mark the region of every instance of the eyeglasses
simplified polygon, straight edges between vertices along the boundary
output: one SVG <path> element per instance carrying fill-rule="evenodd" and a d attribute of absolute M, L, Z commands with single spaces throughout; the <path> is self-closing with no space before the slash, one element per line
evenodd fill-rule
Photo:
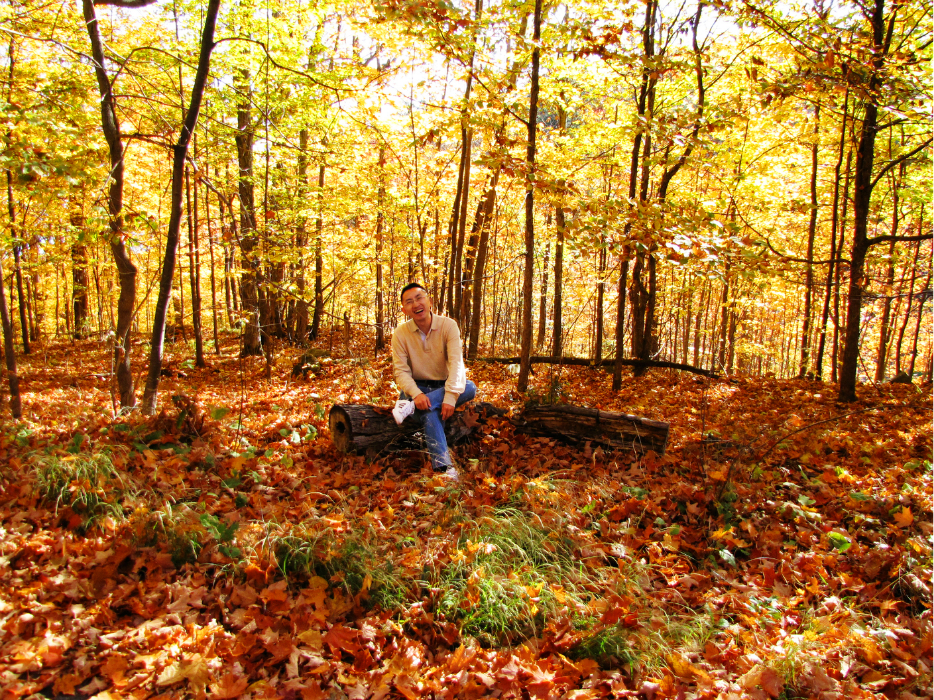
<path fill-rule="evenodd" d="M 404 307 L 409 307 L 422 302 L 427 299 L 427 295 L 423 293 L 419 293 L 403 302 Z"/>

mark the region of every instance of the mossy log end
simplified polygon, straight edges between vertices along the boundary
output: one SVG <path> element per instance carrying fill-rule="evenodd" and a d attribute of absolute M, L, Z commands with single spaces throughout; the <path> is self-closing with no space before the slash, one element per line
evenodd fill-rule
<path fill-rule="evenodd" d="M 526 407 L 516 422 L 520 431 L 535 435 L 545 435 L 567 441 L 590 442 L 619 450 L 632 450 L 641 454 L 651 450 L 660 455 L 664 454 L 668 440 L 670 424 L 623 413 L 603 411 L 597 409 L 566 405 L 539 405 Z"/>
<path fill-rule="evenodd" d="M 421 444 L 412 436 L 421 430 L 421 425 L 415 416 L 410 416 L 400 425 L 396 424 L 389 408 L 358 404 L 335 404 L 330 408 L 329 425 L 332 442 L 338 450 L 344 453 L 354 452 L 372 457 L 383 451 L 418 448 Z M 454 415 L 445 422 L 445 431 L 449 445 L 457 444 L 467 438 L 490 417 L 504 415 L 505 411 L 485 402 L 468 404 L 463 408 L 457 410 Z"/>

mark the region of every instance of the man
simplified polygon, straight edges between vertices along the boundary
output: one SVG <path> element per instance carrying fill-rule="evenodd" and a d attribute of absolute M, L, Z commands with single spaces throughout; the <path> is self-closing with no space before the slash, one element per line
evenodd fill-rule
<path fill-rule="evenodd" d="M 409 320 L 399 325 L 392 335 L 393 370 L 396 383 L 404 396 L 392 411 L 396 421 L 401 424 L 413 412 L 422 423 L 434 471 L 454 480 L 458 480 L 458 474 L 450 456 L 444 431 L 444 422 L 453 415 L 455 407 L 473 399 L 476 394 L 476 384 L 466 379 L 459 328 L 454 320 L 432 312 L 431 301 L 424 287 L 417 283 L 410 283 L 402 289 L 401 300 L 404 313 Z"/>

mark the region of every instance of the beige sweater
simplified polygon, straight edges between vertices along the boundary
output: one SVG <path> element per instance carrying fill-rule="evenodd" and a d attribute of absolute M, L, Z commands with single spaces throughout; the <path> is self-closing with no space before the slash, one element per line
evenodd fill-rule
<path fill-rule="evenodd" d="M 406 394 L 413 398 L 423 393 L 416 385 L 416 380 L 428 380 L 445 381 L 444 403 L 454 406 L 466 385 L 466 371 L 464 366 L 461 340 L 458 325 L 453 319 L 433 313 L 431 327 L 427 335 L 423 334 L 412 319 L 397 326 L 392 337 L 393 370 L 397 386 Z"/>

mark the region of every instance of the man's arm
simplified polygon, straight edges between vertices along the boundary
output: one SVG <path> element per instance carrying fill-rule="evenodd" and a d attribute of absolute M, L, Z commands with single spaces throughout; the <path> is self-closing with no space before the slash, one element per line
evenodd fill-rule
<path fill-rule="evenodd" d="M 451 321 L 446 329 L 446 348 L 448 376 L 445 385 L 445 391 L 444 404 L 450 405 L 452 408 L 456 405 L 457 399 L 464 391 L 466 386 L 466 372 L 463 359 L 462 344 L 458 326 L 455 321 Z"/>
<path fill-rule="evenodd" d="M 393 362 L 393 371 L 396 384 L 400 390 L 413 399 L 417 396 L 423 393 L 417 386 L 412 374 L 408 359 L 408 353 L 401 336 L 405 331 L 400 325 L 393 333 L 391 343 Z"/>

